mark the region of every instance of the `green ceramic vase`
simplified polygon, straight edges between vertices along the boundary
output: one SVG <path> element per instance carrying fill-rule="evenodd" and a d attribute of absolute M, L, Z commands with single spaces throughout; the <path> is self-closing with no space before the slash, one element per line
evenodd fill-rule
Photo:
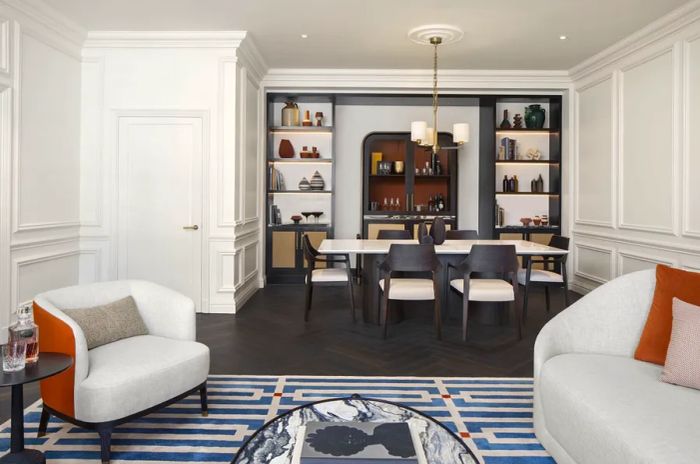
<path fill-rule="evenodd" d="M 525 107 L 525 114 L 524 118 L 526 127 L 532 129 L 542 129 L 544 126 L 546 114 L 544 109 L 538 104 L 533 104 Z"/>

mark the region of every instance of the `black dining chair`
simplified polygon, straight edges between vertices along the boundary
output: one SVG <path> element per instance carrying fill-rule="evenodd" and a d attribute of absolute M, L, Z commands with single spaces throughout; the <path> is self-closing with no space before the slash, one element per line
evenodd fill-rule
<path fill-rule="evenodd" d="M 417 232 L 417 238 L 420 244 L 433 244 L 434 242 L 432 236 L 430 236 L 428 231 L 427 224 L 423 222 L 419 224 Z"/>
<path fill-rule="evenodd" d="M 473 230 L 446 230 L 446 240 L 478 240 L 478 235 L 477 231 Z"/>
<path fill-rule="evenodd" d="M 380 279 L 378 283 L 382 294 L 382 303 L 380 307 L 380 320 L 382 324 L 383 337 L 387 338 L 388 326 L 388 320 L 391 300 L 434 300 L 434 321 L 438 340 L 441 340 L 441 319 L 439 294 L 438 271 L 441 265 L 435 253 L 434 245 L 428 244 L 424 245 L 402 244 L 392 244 L 386 258 L 379 266 Z M 426 272 L 431 273 L 432 278 L 418 277 L 403 277 L 407 275 Z M 393 277 L 393 273 L 401 273 L 401 277 Z"/>
<path fill-rule="evenodd" d="M 446 236 L 446 225 L 444 219 L 441 217 L 436 217 L 433 221 L 429 233 L 433 240 L 433 243 L 437 245 L 444 243 Z"/>
<path fill-rule="evenodd" d="M 518 304 L 517 277 L 519 266 L 514 245 L 473 245 L 466 259 L 456 266 L 450 265 L 448 269 L 448 276 L 451 288 L 462 294 L 463 305 L 462 326 L 462 340 L 467 341 L 468 310 L 470 301 L 489 302 L 510 302 L 513 307 L 519 339 L 522 339 L 522 323 L 521 310 Z M 472 278 L 474 274 L 495 275 L 495 278 Z M 452 270 L 459 277 L 453 279 L 450 275 Z"/>
<path fill-rule="evenodd" d="M 380 229 L 377 235 L 377 239 L 384 240 L 408 240 L 412 239 L 410 231 L 403 229 Z"/>
<path fill-rule="evenodd" d="M 564 295 L 565 307 L 569 307 L 568 283 L 566 267 L 566 263 L 568 254 L 554 256 L 549 256 L 545 255 L 526 259 L 525 268 L 518 270 L 518 283 L 525 288 L 523 300 L 523 319 L 526 320 L 527 316 L 528 302 L 529 292 L 532 287 L 544 287 L 546 311 L 549 315 L 550 311 L 550 288 L 562 288 Z M 551 237 L 548 246 L 568 251 L 570 239 L 567 237 L 555 235 Z M 544 269 L 533 269 L 532 264 L 542 264 Z"/>
<path fill-rule="evenodd" d="M 303 251 L 308 264 L 305 282 L 306 288 L 305 311 L 304 320 L 308 321 L 312 303 L 313 290 L 314 286 L 340 286 L 347 285 L 349 292 L 353 322 L 356 322 L 352 272 L 350 264 L 350 259 L 348 254 L 322 254 L 315 249 L 311 243 L 307 234 L 303 235 Z M 317 263 L 333 264 L 336 263 L 343 263 L 345 268 L 337 268 L 331 267 L 317 268 Z"/>

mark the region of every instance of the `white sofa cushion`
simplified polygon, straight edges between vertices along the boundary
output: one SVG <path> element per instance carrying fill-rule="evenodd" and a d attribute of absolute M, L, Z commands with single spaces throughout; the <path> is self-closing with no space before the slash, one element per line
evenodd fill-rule
<path fill-rule="evenodd" d="M 409 278 L 391 278 L 389 295 L 389 299 L 396 300 L 432 300 L 435 298 L 433 281 L 431 279 Z M 380 287 L 384 291 L 384 281 L 383 279 L 378 282 Z"/>
<path fill-rule="evenodd" d="M 348 282 L 348 274 L 347 269 L 337 268 L 326 268 L 324 269 L 316 269 L 312 271 L 312 282 Z"/>
<path fill-rule="evenodd" d="M 471 279 L 469 285 L 469 301 L 476 301 L 491 302 L 514 301 L 515 297 L 512 285 L 501 279 Z M 455 279 L 451 281 L 451 287 L 464 294 L 464 279 Z"/>
<path fill-rule="evenodd" d="M 530 281 L 533 282 L 559 283 L 563 283 L 563 276 L 554 272 L 540 269 L 532 269 L 531 272 Z M 526 269 L 519 269 L 517 275 L 518 283 L 522 285 L 526 285 Z"/>
<path fill-rule="evenodd" d="M 696 463 L 700 452 L 700 391 L 659 382 L 662 367 L 625 357 L 594 354 L 561 354 L 546 361 L 542 367 L 538 381 L 538 395 L 541 401 L 543 419 L 550 434 L 576 463 L 663 463 L 667 464 Z"/>
<path fill-rule="evenodd" d="M 88 422 L 101 422 L 119 419 L 152 407 L 194 388 L 206 380 L 209 369 L 209 350 L 207 346 L 193 341 L 171 339 L 157 336 L 147 335 L 124 339 L 92 349 L 88 352 L 89 362 L 89 374 L 76 388 L 75 415 L 76 419 Z"/>

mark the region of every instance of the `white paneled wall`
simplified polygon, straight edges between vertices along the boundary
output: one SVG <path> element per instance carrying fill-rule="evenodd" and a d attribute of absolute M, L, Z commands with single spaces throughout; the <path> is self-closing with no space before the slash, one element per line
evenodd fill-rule
<path fill-rule="evenodd" d="M 574 287 L 584 292 L 618 275 L 652 267 L 660 263 L 692 269 L 700 269 L 700 188 L 696 178 L 700 171 L 700 55 L 700 6 L 696 3 L 687 5 L 684 11 L 663 18 L 630 38 L 583 63 L 572 70 L 575 92 L 575 123 L 574 218 L 572 227 L 574 242 Z"/>
<path fill-rule="evenodd" d="M 37 292 L 78 283 L 81 254 L 79 249 L 80 121 L 80 46 L 83 36 L 80 30 L 55 14 L 36 8 L 27 14 L 24 2 L 0 1 L 0 211 L 0 335 L 12 320 L 12 314 L 19 304 L 30 301 Z"/>
<path fill-rule="evenodd" d="M 82 282 L 127 277 L 128 259 L 123 244 L 125 213 L 121 199 L 131 197 L 119 175 L 120 159 L 127 156 L 123 130 L 125 120 L 140 119 L 139 138 L 157 147 L 168 147 L 168 131 L 159 130 L 165 120 L 171 125 L 189 127 L 197 120 L 197 138 L 172 150 L 171 162 L 186 159 L 202 160 L 202 197 L 200 230 L 194 233 L 201 234 L 201 291 L 194 292 L 193 297 L 201 293 L 201 309 L 206 312 L 235 312 L 260 285 L 260 163 L 258 143 L 261 91 L 259 85 L 265 69 L 254 47 L 248 43 L 244 32 L 214 32 L 204 33 L 90 33 L 83 52 L 83 133 L 81 163 L 81 248 L 86 257 L 81 260 L 80 277 Z"/>

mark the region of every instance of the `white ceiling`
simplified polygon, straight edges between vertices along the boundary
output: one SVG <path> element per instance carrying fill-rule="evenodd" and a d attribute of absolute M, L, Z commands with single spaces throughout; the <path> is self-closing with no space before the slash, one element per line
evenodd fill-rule
<path fill-rule="evenodd" d="M 270 67 L 327 68 L 427 68 L 431 66 L 430 50 L 407 39 L 407 30 L 423 24 L 446 23 L 460 27 L 465 33 L 462 42 L 441 47 L 440 67 L 462 69 L 568 69 L 683 4 L 687 0 L 44 0 L 72 20 L 88 30 L 248 30 Z M 563 33 L 569 37 L 567 41 L 558 40 Z M 308 40 L 300 38 L 302 33 L 309 34 Z"/>

